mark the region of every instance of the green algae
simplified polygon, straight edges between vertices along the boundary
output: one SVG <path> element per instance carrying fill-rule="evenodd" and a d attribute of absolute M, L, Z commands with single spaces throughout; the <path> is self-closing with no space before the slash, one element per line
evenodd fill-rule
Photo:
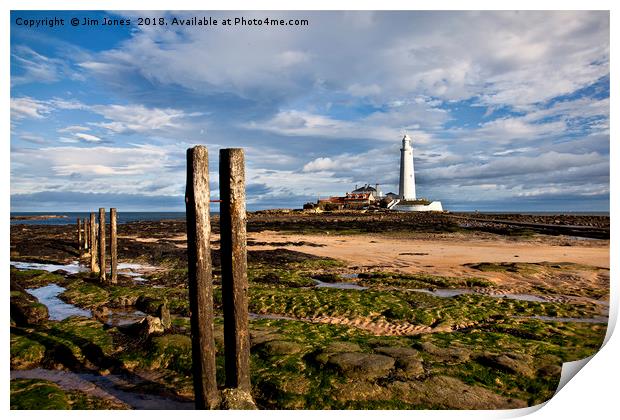
<path fill-rule="evenodd" d="M 115 409 L 124 408 L 122 405 L 108 400 L 92 396 L 77 390 L 66 391 L 53 382 L 39 379 L 12 379 L 10 385 L 10 408 L 13 410 L 88 410 Z"/>
<path fill-rule="evenodd" d="M 25 336 L 11 333 L 10 338 L 10 346 L 11 368 L 14 369 L 26 369 L 38 366 L 44 359 L 46 347 L 40 343 Z"/>
<path fill-rule="evenodd" d="M 494 283 L 484 279 L 472 277 L 450 277 L 433 275 L 420 273 L 416 274 L 408 274 L 384 272 L 373 272 L 369 273 L 363 273 L 359 275 L 359 284 L 363 286 L 372 287 L 385 286 L 415 288 L 426 288 L 431 287 L 452 288 L 475 287 L 494 287 Z"/>

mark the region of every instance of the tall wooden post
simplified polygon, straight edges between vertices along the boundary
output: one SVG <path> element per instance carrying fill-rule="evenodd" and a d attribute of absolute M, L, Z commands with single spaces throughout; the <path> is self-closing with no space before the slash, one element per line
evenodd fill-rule
<path fill-rule="evenodd" d="M 91 225 L 90 234 L 91 249 L 90 256 L 90 266 L 91 272 L 98 272 L 99 270 L 96 259 L 97 259 L 97 236 L 96 238 L 97 232 L 96 217 L 94 212 L 90 212 L 90 227 Z"/>
<path fill-rule="evenodd" d="M 77 223 L 78 243 L 78 253 L 80 257 L 82 254 L 82 238 L 81 223 L 81 219 L 79 218 L 77 218 Z"/>
<path fill-rule="evenodd" d="M 245 191 L 245 177 L 244 150 L 238 149 L 220 149 L 219 177 L 220 181 L 220 226 L 221 248 L 222 289 L 224 321 L 225 367 L 227 388 L 236 388 L 251 392 L 249 359 L 250 353 L 250 347 L 248 327 L 248 304 L 247 253 Z"/>
<path fill-rule="evenodd" d="M 188 250 L 188 281 L 191 317 L 193 378 L 196 409 L 214 409 L 218 407 L 220 399 L 217 388 L 214 331 L 213 296 L 212 273 L 210 247 L 210 197 L 208 159 L 208 152 L 205 146 L 196 146 L 187 150 L 187 179 L 185 192 Z"/>
<path fill-rule="evenodd" d="M 85 239 L 84 237 L 85 250 L 89 250 L 90 248 L 90 226 L 89 219 L 85 217 L 84 222 L 84 233 Z"/>
<path fill-rule="evenodd" d="M 117 212 L 116 208 L 110 208 L 110 243 L 111 265 L 111 271 L 110 282 L 116 285 L 117 281 Z"/>
<path fill-rule="evenodd" d="M 106 250 L 105 239 L 106 235 L 105 230 L 105 208 L 99 208 L 99 271 L 99 279 L 101 283 L 106 283 Z"/>

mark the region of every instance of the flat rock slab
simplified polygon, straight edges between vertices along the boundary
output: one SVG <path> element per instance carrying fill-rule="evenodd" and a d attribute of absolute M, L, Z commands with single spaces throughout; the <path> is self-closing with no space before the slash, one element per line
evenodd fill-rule
<path fill-rule="evenodd" d="M 352 342 L 340 341 L 333 341 L 326 346 L 323 350 L 324 353 L 331 353 L 356 352 L 360 352 L 362 351 L 361 347 L 357 344 Z"/>
<path fill-rule="evenodd" d="M 345 376 L 351 378 L 372 380 L 386 375 L 395 365 L 395 360 L 391 357 L 383 355 L 360 353 L 338 353 L 329 357 L 327 364 L 337 370 Z"/>
<path fill-rule="evenodd" d="M 445 362 L 449 362 L 460 363 L 468 361 L 470 359 L 471 353 L 469 350 L 462 348 L 455 347 L 449 348 L 439 347 L 429 342 L 424 342 L 420 344 L 420 348 L 424 351 L 436 357 L 436 358 Z"/>
<path fill-rule="evenodd" d="M 521 375 L 527 377 L 533 377 L 535 373 L 533 367 L 533 360 L 531 356 L 515 353 L 507 353 L 498 355 L 486 354 L 477 359 L 478 361 L 483 364 L 506 372 Z"/>
<path fill-rule="evenodd" d="M 304 346 L 298 343 L 290 341 L 280 340 L 274 340 L 263 343 L 260 347 L 261 350 L 270 355 L 283 355 L 300 353 L 304 350 Z"/>
<path fill-rule="evenodd" d="M 414 349 L 405 347 L 375 347 L 375 352 L 382 354 L 401 360 L 413 358 L 420 360 L 421 358 L 418 351 Z"/>
<path fill-rule="evenodd" d="M 503 409 L 520 408 L 528 406 L 525 401 L 496 394 L 485 388 L 473 385 L 468 385 L 456 378 L 444 376 L 438 376 L 422 381 L 395 382 L 387 386 L 393 397 L 410 404 L 419 404 L 434 408 L 457 409 Z"/>

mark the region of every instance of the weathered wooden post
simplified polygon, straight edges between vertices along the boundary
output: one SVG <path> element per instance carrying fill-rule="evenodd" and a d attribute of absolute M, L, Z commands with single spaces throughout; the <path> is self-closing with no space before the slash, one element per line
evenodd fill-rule
<path fill-rule="evenodd" d="M 116 208 L 110 208 L 110 243 L 111 265 L 111 271 L 110 282 L 116 285 L 117 281 L 117 212 Z"/>
<path fill-rule="evenodd" d="M 106 283 L 106 250 L 105 239 L 106 235 L 105 230 L 105 208 L 99 208 L 99 271 L 99 279 L 101 283 Z"/>
<path fill-rule="evenodd" d="M 90 226 L 89 219 L 85 217 L 84 222 L 84 233 L 85 239 L 84 237 L 85 250 L 89 250 L 90 248 Z"/>
<path fill-rule="evenodd" d="M 81 218 L 77 218 L 77 224 L 78 244 L 78 253 L 80 257 L 82 254 L 82 239 L 81 222 Z"/>
<path fill-rule="evenodd" d="M 193 378 L 195 397 L 195 404 L 197 409 L 213 409 L 218 408 L 220 398 L 217 388 L 214 331 L 213 296 L 212 273 L 210 247 L 210 196 L 208 162 L 208 152 L 205 146 L 196 146 L 187 150 L 187 176 L 185 197 L 188 247 L 188 279 L 191 319 Z"/>
<path fill-rule="evenodd" d="M 221 260 L 222 276 L 222 296 L 223 300 L 226 388 L 240 389 L 247 392 L 251 392 L 249 359 L 250 349 L 248 326 L 248 304 L 247 253 L 245 193 L 245 177 L 244 154 L 243 149 L 220 149 L 219 177 L 220 181 L 220 196 L 221 200 L 220 211 Z"/>
<path fill-rule="evenodd" d="M 97 255 L 97 240 L 96 236 L 97 228 L 95 214 L 96 213 L 92 212 L 90 214 L 90 227 L 91 225 L 90 234 L 91 249 L 90 256 L 90 266 L 91 272 L 98 272 L 98 266 L 96 261 Z"/>

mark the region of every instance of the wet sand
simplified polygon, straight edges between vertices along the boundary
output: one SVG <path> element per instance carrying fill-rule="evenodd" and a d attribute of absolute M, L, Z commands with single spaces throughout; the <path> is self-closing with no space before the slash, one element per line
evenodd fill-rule
<path fill-rule="evenodd" d="M 424 272 L 440 275 L 450 275 L 479 272 L 464 266 L 464 264 L 487 262 L 525 262 L 529 263 L 548 262 L 568 262 L 605 268 L 609 268 L 609 242 L 604 240 L 571 240 L 569 246 L 556 245 L 552 243 L 526 240 L 510 241 L 498 238 L 494 240 L 488 239 L 481 240 L 461 238 L 457 235 L 443 239 L 417 239 L 395 238 L 378 235 L 303 235 L 267 231 L 249 234 L 249 239 L 259 242 L 291 242 L 304 241 L 325 246 L 277 246 L 318 256 L 340 259 L 351 265 L 367 268 L 395 269 L 405 273 L 415 273 Z M 274 249 L 271 245 L 259 245 L 250 247 L 255 250 Z"/>

